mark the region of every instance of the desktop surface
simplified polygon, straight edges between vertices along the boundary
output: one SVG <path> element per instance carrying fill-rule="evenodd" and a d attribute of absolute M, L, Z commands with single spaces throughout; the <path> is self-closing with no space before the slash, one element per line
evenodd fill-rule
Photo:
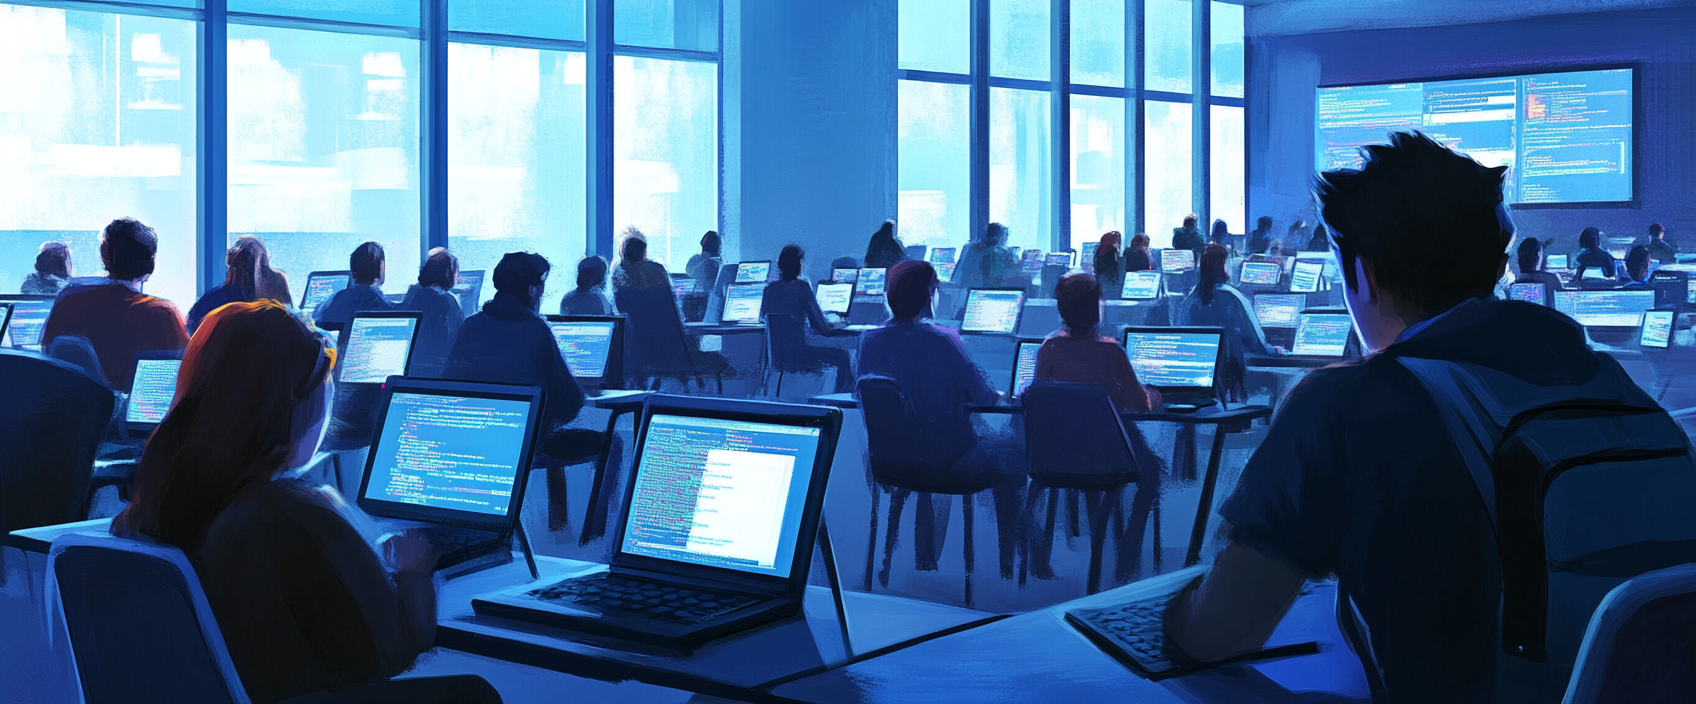
<path fill-rule="evenodd" d="M 610 353 L 617 323 L 613 321 L 567 321 L 549 320 L 548 325 L 563 359 L 573 376 L 581 380 L 602 378 L 606 376 Z"/>
<path fill-rule="evenodd" d="M 1302 313 L 1291 354 L 1298 356 L 1327 357 L 1340 358 L 1344 356 L 1350 336 L 1353 331 L 1352 317 L 1345 313 Z"/>
<path fill-rule="evenodd" d="M 1125 332 L 1125 346 L 1131 364 L 1140 382 L 1146 385 L 1166 389 L 1210 390 L 1214 385 L 1222 334 L 1219 330 L 1131 328 Z"/>
<path fill-rule="evenodd" d="M 177 377 L 181 362 L 177 359 L 139 359 L 137 364 L 133 385 L 126 412 L 126 421 L 130 423 L 155 424 L 161 422 L 173 403 Z"/>
<path fill-rule="evenodd" d="M 727 288 L 721 322 L 733 324 L 752 324 L 759 322 L 766 283 L 737 283 Z"/>
<path fill-rule="evenodd" d="M 340 380 L 344 383 L 381 383 L 391 376 L 404 376 L 407 370 L 420 319 L 417 315 L 388 317 L 363 316 L 354 317 L 349 334 L 345 360 L 341 365 Z"/>
<path fill-rule="evenodd" d="M 1016 332 L 1024 301 L 1024 292 L 1016 290 L 974 289 L 969 292 L 960 330 L 964 333 L 998 334 L 1009 335 Z"/>
<path fill-rule="evenodd" d="M 1258 321 L 1263 328 L 1273 328 L 1286 329 L 1298 327 L 1300 312 L 1306 305 L 1306 296 L 1299 294 L 1261 294 L 1254 297 L 1253 304 Z"/>

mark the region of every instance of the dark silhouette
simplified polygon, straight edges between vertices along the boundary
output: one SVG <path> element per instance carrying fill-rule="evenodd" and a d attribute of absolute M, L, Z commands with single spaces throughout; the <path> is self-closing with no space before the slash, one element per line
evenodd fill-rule
<path fill-rule="evenodd" d="M 260 269 L 262 262 L 268 262 L 268 256 L 261 241 L 251 236 L 245 236 L 237 239 L 229 248 L 226 255 L 226 281 L 209 290 L 196 301 L 187 314 L 187 330 L 192 335 L 207 314 L 227 303 L 258 300 L 262 280 Z"/>
<path fill-rule="evenodd" d="M 785 316 L 797 322 L 805 322 L 818 335 L 838 329 L 825 318 L 819 307 L 811 285 L 800 277 L 805 254 L 800 246 L 790 243 L 781 250 L 777 263 L 780 279 L 766 286 L 762 297 L 761 316 Z M 854 377 L 850 354 L 845 349 L 808 345 L 803 342 L 794 349 L 787 349 L 787 360 L 803 368 L 833 368 L 835 372 L 835 393 L 842 393 L 852 389 Z"/>
<path fill-rule="evenodd" d="M 1579 250 L 1574 261 L 1575 267 L 1574 280 L 1582 280 L 1587 270 L 1591 268 L 1600 269 L 1607 278 L 1614 278 L 1618 276 L 1617 263 L 1612 254 L 1600 247 L 1600 231 L 1594 227 L 1586 227 L 1579 236 Z"/>
<path fill-rule="evenodd" d="M 627 230 L 620 251 L 620 260 L 612 274 L 612 282 L 614 289 L 649 287 L 670 287 L 669 275 L 664 266 L 647 259 L 647 244 L 642 233 L 632 228 Z"/>
<path fill-rule="evenodd" d="M 357 313 L 367 311 L 385 311 L 394 308 L 384 296 L 381 287 L 386 277 L 386 257 L 383 247 L 378 242 L 365 242 L 355 249 L 350 256 L 351 283 L 348 287 L 336 293 L 314 311 L 314 321 L 323 324 L 328 324 L 343 332 L 342 338 L 347 337 L 345 328 Z"/>
<path fill-rule="evenodd" d="M 1620 288 L 1626 290 L 1650 290 L 1648 279 L 1650 271 L 1651 254 L 1647 247 L 1640 245 L 1636 245 L 1629 250 L 1624 265 L 1624 270 L 1627 280 Z"/>
<path fill-rule="evenodd" d="M 1120 249 L 1122 235 L 1117 231 L 1111 231 L 1104 234 L 1098 243 L 1092 268 L 1095 278 L 1099 283 L 1105 297 L 1109 299 L 1117 299 L 1121 297 L 1125 279 L 1125 270 Z"/>
<path fill-rule="evenodd" d="M 1150 271 L 1155 269 L 1155 263 L 1150 246 L 1151 242 L 1149 236 L 1143 233 L 1137 233 L 1132 237 L 1131 242 L 1124 255 L 1124 268 L 1126 272 Z"/>
<path fill-rule="evenodd" d="M 1273 219 L 1268 216 L 1261 216 L 1257 221 L 1257 227 L 1249 233 L 1246 246 L 1248 254 L 1264 254 L 1274 241 L 1270 234 L 1273 224 Z"/>
<path fill-rule="evenodd" d="M 865 268 L 881 268 L 886 269 L 907 258 L 904 246 L 895 234 L 896 223 L 892 220 L 886 220 L 872 236 L 868 244 L 863 263 Z"/>
<path fill-rule="evenodd" d="M 189 344 L 182 316 L 171 302 L 140 293 L 140 288 L 152 276 L 158 239 L 153 229 L 131 218 L 112 221 L 103 231 L 100 252 L 110 280 L 102 284 L 72 287 L 61 294 L 44 326 L 41 342 L 44 349 L 49 348 L 55 338 L 65 335 L 87 338 L 92 345 L 113 388 L 127 392 L 132 387 L 136 352 L 146 350 L 182 350 Z"/>
<path fill-rule="evenodd" d="M 1172 248 L 1194 252 L 1198 261 L 1202 250 L 1206 247 L 1206 242 L 1198 227 L 1198 216 L 1191 214 L 1184 218 L 1182 226 L 1173 229 Z"/>
<path fill-rule="evenodd" d="M 609 316 L 615 314 L 614 304 L 605 289 L 609 266 L 606 260 L 598 256 L 589 256 L 579 261 L 577 266 L 576 287 L 561 298 L 560 313 L 564 315 L 596 315 Z"/>
<path fill-rule="evenodd" d="M 71 254 L 68 244 L 61 242 L 46 242 L 41 245 L 35 260 L 33 272 L 26 276 L 19 293 L 26 295 L 56 295 L 68 285 L 71 274 Z"/>
<path fill-rule="evenodd" d="M 1678 247 L 1666 239 L 1666 230 L 1662 223 L 1657 222 L 1651 224 L 1648 229 L 1649 238 L 1645 245 L 1653 259 L 1660 263 L 1675 263 L 1677 259 Z"/>
<path fill-rule="evenodd" d="M 1199 281 L 1193 290 L 1173 305 L 1172 324 L 1179 326 L 1220 327 L 1226 330 L 1226 359 L 1240 361 L 1245 354 L 1269 354 L 1271 350 L 1248 298 L 1230 284 L 1230 275 L 1226 268 L 1228 255 L 1224 248 L 1217 245 L 1210 245 L 1203 253 L 1198 266 Z"/>
<path fill-rule="evenodd" d="M 409 375 L 431 377 L 439 375 L 456 341 L 465 316 L 458 296 L 450 292 L 458 282 L 459 264 L 457 258 L 448 249 L 439 247 L 430 250 L 421 266 L 416 284 L 411 286 L 398 308 L 421 312 L 421 318 Z"/>
<path fill-rule="evenodd" d="M 1515 283 L 1540 283 L 1546 285 L 1550 292 L 1564 290 L 1559 276 L 1544 270 L 1545 252 L 1544 243 L 1536 238 L 1525 238 L 1518 247 L 1517 258 L 1519 272 Z"/>
<path fill-rule="evenodd" d="M 1331 242 L 1325 227 L 1323 223 L 1319 223 L 1315 227 L 1312 235 L 1305 247 L 1303 251 L 1312 252 L 1327 252 L 1331 251 Z"/>
<path fill-rule="evenodd" d="M 1064 327 L 1048 336 L 1038 352 L 1035 380 L 1099 384 L 1105 388 L 1114 404 L 1124 412 L 1147 412 L 1163 403 L 1158 390 L 1142 386 L 1123 348 L 1115 341 L 1100 334 L 1102 291 L 1095 277 L 1085 274 L 1072 274 L 1061 279 L 1055 290 L 1056 305 Z"/>
<path fill-rule="evenodd" d="M 1208 243 L 1220 245 L 1230 249 L 1230 240 L 1231 236 L 1228 226 L 1224 220 L 1220 219 L 1216 219 L 1212 224 L 1211 231 Z"/>
<path fill-rule="evenodd" d="M 700 243 L 702 251 L 689 259 L 684 272 L 692 277 L 695 291 L 703 293 L 713 291 L 719 269 L 722 265 L 720 235 L 715 231 L 708 231 L 703 236 Z"/>

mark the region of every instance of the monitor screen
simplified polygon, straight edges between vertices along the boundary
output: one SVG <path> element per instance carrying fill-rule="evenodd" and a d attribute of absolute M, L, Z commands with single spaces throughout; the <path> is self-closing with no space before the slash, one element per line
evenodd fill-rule
<path fill-rule="evenodd" d="M 350 275 L 341 273 L 309 275 L 299 308 L 302 311 L 309 313 L 327 301 L 337 292 L 347 288 L 350 282 Z"/>
<path fill-rule="evenodd" d="M 1127 273 L 1122 293 L 1122 298 L 1134 300 L 1144 300 L 1156 298 L 1159 294 L 1161 276 L 1160 272 L 1145 271 Z"/>
<path fill-rule="evenodd" d="M 1687 279 L 1686 286 L 1686 302 L 1689 303 L 1696 304 L 1696 278 Z"/>
<path fill-rule="evenodd" d="M 1300 322 L 1291 351 L 1293 355 L 1341 358 L 1345 353 L 1349 337 L 1353 330 L 1353 320 L 1347 313 L 1303 313 L 1300 318 Z"/>
<path fill-rule="evenodd" d="M 1281 280 L 1283 271 L 1282 266 L 1274 262 L 1244 262 L 1241 268 L 1240 281 L 1244 284 L 1271 286 L 1277 285 Z"/>
<path fill-rule="evenodd" d="M 855 286 L 851 283 L 819 283 L 816 287 L 815 296 L 821 311 L 827 313 L 835 313 L 846 316 L 850 307 Z"/>
<path fill-rule="evenodd" d="M 579 380 L 601 379 L 605 377 L 616 326 L 616 321 L 567 321 L 549 320 L 548 325 L 562 357 L 572 375 Z"/>
<path fill-rule="evenodd" d="M 419 318 L 414 316 L 400 317 L 378 317 L 356 316 L 352 322 L 346 350 L 346 359 L 341 365 L 341 381 L 345 383 L 382 383 L 391 375 L 406 375 Z"/>
<path fill-rule="evenodd" d="M 1313 293 L 1317 291 L 1324 266 L 1322 263 L 1310 261 L 1297 261 L 1294 266 L 1291 278 L 1290 291 L 1300 293 Z"/>
<path fill-rule="evenodd" d="M 1046 255 L 1046 266 L 1066 268 L 1070 269 L 1072 260 L 1072 252 L 1054 252 Z"/>
<path fill-rule="evenodd" d="M 1169 249 L 1161 250 L 1161 269 L 1166 273 L 1181 273 L 1186 272 L 1194 268 L 1195 264 L 1194 252 L 1186 249 Z"/>
<path fill-rule="evenodd" d="M 1024 301 L 1024 292 L 1017 290 L 972 289 L 969 293 L 961 326 L 961 332 L 996 334 L 1011 334 L 1015 332 Z"/>
<path fill-rule="evenodd" d="M 529 421 L 530 401 L 439 394 L 394 393 L 387 408 L 381 434 L 370 451 L 374 454 L 363 497 L 367 499 L 500 516 L 507 515 L 515 483 L 528 467 L 519 468 Z"/>
<path fill-rule="evenodd" d="M 1417 129 L 1487 166 L 1509 166 L 1504 194 L 1509 204 L 1624 202 L 1633 200 L 1633 151 L 1634 71 L 1630 68 L 1499 77 L 1318 88 L 1315 154 L 1317 171 L 1359 168 L 1361 146 L 1386 142 L 1387 132 Z"/>
<path fill-rule="evenodd" d="M 1581 278 L 1585 280 L 1605 280 L 1610 278 L 1601 268 L 1592 267 L 1584 270 Z"/>
<path fill-rule="evenodd" d="M 750 323 L 759 321 L 766 283 L 737 283 L 727 288 L 721 321 L 727 323 Z"/>
<path fill-rule="evenodd" d="M 1645 313 L 1640 338 L 1640 347 L 1665 349 L 1669 347 L 1673 329 L 1673 323 L 1675 315 L 1674 311 L 1650 311 Z"/>
<path fill-rule="evenodd" d="M 1561 291 L 1555 293 L 1555 307 L 1581 324 L 1590 327 L 1608 327 L 1635 328 L 1643 324 L 1643 314 L 1654 307 L 1654 291 Z"/>
<path fill-rule="evenodd" d="M 1188 331 L 1180 329 L 1164 330 L 1141 328 L 1130 328 L 1125 332 L 1125 345 L 1130 362 L 1140 381 L 1146 385 L 1166 388 L 1213 389 L 1222 333 L 1215 331 Z"/>
<path fill-rule="evenodd" d="M 679 299 L 695 291 L 695 283 L 692 277 L 674 274 L 671 277 L 671 286 L 674 296 Z"/>
<path fill-rule="evenodd" d="M 1630 251 L 1626 248 L 1616 248 L 1608 251 L 1616 261 L 1623 262 L 1626 258 Z"/>
<path fill-rule="evenodd" d="M 1021 396 L 1028 387 L 1035 381 L 1037 354 L 1042 344 L 1040 341 L 1021 341 L 1017 347 L 1012 381 L 1010 385 L 1010 395 L 1016 397 Z"/>
<path fill-rule="evenodd" d="M 930 249 L 927 256 L 927 261 L 934 265 L 954 263 L 957 249 L 952 247 Z"/>
<path fill-rule="evenodd" d="M 1539 283 L 1516 283 L 1508 286 L 1508 296 L 1510 300 L 1529 302 L 1541 305 L 1547 305 L 1546 294 L 1546 285 Z"/>
<path fill-rule="evenodd" d="M 1032 274 L 1039 274 L 1044 264 L 1045 258 L 1045 254 L 1042 250 L 1030 249 L 1024 249 L 1021 254 L 1021 268 L 1024 272 Z"/>
<path fill-rule="evenodd" d="M 882 296 L 885 292 L 886 269 L 861 269 L 857 283 L 858 290 L 861 294 Z"/>
<path fill-rule="evenodd" d="M 951 262 L 933 265 L 939 281 L 945 283 L 953 281 L 953 274 L 956 268 L 956 263 Z"/>
<path fill-rule="evenodd" d="M 838 283 L 856 283 L 861 269 L 853 268 L 840 268 L 838 269 L 833 269 L 831 281 Z"/>
<path fill-rule="evenodd" d="M 818 428 L 722 419 L 657 414 L 649 418 L 643 432 L 640 461 L 635 471 L 620 553 L 770 576 L 787 576 L 794 557 L 821 436 Z"/>
<path fill-rule="evenodd" d="M 54 301 L 49 299 L 10 301 L 13 308 L 6 332 L 9 346 L 18 349 L 41 351 L 41 339 L 45 324 L 50 314 Z"/>
<path fill-rule="evenodd" d="M 771 265 L 771 261 L 759 261 L 755 262 L 742 262 L 738 265 L 735 283 L 763 283 L 768 281 Z"/>
<path fill-rule="evenodd" d="M 1093 265 L 1096 251 L 1100 243 L 1092 242 L 1082 244 L 1081 267 L 1087 271 L 1093 270 Z"/>
<path fill-rule="evenodd" d="M 1298 294 L 1262 294 L 1254 297 L 1253 304 L 1257 318 L 1261 326 L 1265 328 L 1293 329 L 1298 327 L 1301 311 L 1306 305 L 1306 296 Z"/>
<path fill-rule="evenodd" d="M 462 313 L 466 316 L 472 315 L 480 309 L 483 299 L 485 271 L 481 270 L 462 271 L 458 273 L 455 287 L 449 291 L 460 299 Z"/>
<path fill-rule="evenodd" d="M 1568 268 L 1568 259 L 1569 255 L 1562 254 L 1560 255 L 1547 255 L 1545 262 L 1545 268 L 1552 270 L 1564 270 Z"/>
<path fill-rule="evenodd" d="M 139 359 L 137 365 L 125 420 L 130 423 L 155 424 L 161 422 L 173 403 L 176 381 L 181 360 L 173 359 Z"/>

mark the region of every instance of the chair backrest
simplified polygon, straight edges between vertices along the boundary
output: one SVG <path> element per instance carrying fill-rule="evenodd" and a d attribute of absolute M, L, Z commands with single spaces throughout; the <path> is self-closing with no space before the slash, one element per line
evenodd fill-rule
<path fill-rule="evenodd" d="M 194 571 L 184 554 L 174 547 L 119 537 L 72 535 L 54 540 L 49 559 L 49 608 L 57 608 L 69 635 L 85 704 L 161 701 L 246 704 L 249 700 Z"/>
<path fill-rule="evenodd" d="M 804 352 L 806 345 L 804 323 L 800 317 L 791 315 L 767 315 L 766 320 L 767 346 L 770 364 L 776 370 L 789 372 L 806 370 Z"/>
<path fill-rule="evenodd" d="M 628 328 L 626 349 L 630 351 L 631 364 L 627 366 L 631 375 L 640 381 L 643 377 L 669 370 L 685 369 L 691 366 L 690 343 L 685 333 L 669 287 L 653 286 L 619 288 L 615 293 L 616 305 L 625 314 Z"/>
<path fill-rule="evenodd" d="M 1651 702 L 1696 701 L 1696 619 L 1696 564 L 1685 564 L 1639 575 L 1610 590 L 1592 617 L 1564 700 L 1565 704 L 1600 704 L 1604 702 Z"/>
<path fill-rule="evenodd" d="M 1157 461 L 1135 427 L 1126 427 L 1105 388 L 1097 384 L 1039 381 L 1033 383 L 1023 395 L 1026 442 L 1031 476 L 1039 480 L 1049 478 L 1070 484 L 1095 480 L 1107 483 L 1135 481 L 1142 471 L 1158 471 Z"/>
<path fill-rule="evenodd" d="M 80 369 L 91 378 L 103 385 L 111 386 L 104 373 L 97 354 L 92 344 L 88 339 L 78 336 L 60 336 L 55 338 L 46 351 L 47 357 L 67 363 Z"/>
<path fill-rule="evenodd" d="M 0 532 L 83 520 L 87 509 L 85 504 L 97 448 L 111 421 L 115 402 L 115 393 L 70 364 L 23 352 L 0 351 L 0 389 L 5 389 L 0 407 L 0 490 Z"/>
<path fill-rule="evenodd" d="M 868 375 L 857 379 L 856 394 L 867 435 L 869 460 L 874 474 L 906 475 L 950 467 L 959 457 L 939 457 L 925 451 L 935 447 L 934 436 L 927 432 L 928 422 L 919 415 L 899 382 L 891 377 Z"/>

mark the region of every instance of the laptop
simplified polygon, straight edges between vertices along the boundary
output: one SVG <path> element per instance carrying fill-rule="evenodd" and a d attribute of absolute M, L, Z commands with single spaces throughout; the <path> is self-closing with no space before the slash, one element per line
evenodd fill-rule
<path fill-rule="evenodd" d="M 5 334 L 5 346 L 16 349 L 38 352 L 42 351 L 41 339 L 44 328 L 56 298 L 52 296 L 26 295 L 0 295 L 0 303 L 10 304 L 11 312 Z"/>
<path fill-rule="evenodd" d="M 1654 310 L 1645 312 L 1639 339 L 1639 347 L 1646 349 L 1665 349 L 1669 348 L 1672 335 L 1675 312 L 1670 310 Z"/>
<path fill-rule="evenodd" d="M 831 283 L 856 283 L 860 272 L 859 268 L 837 268 L 832 270 Z"/>
<path fill-rule="evenodd" d="M 1132 300 L 1147 300 L 1157 298 L 1160 292 L 1161 278 L 1161 273 L 1154 271 L 1127 272 L 1122 291 L 1122 298 Z"/>
<path fill-rule="evenodd" d="M 1240 283 L 1249 285 L 1270 286 L 1276 286 L 1282 279 L 1282 266 L 1274 262 L 1256 262 L 1244 261 L 1240 270 Z"/>
<path fill-rule="evenodd" d="M 1195 327 L 1126 327 L 1124 335 L 1124 345 L 1132 367 L 1142 384 L 1159 389 L 1166 400 L 1166 409 L 1181 411 L 1215 403 L 1217 395 L 1216 386 L 1223 333 L 1223 328 Z"/>
<path fill-rule="evenodd" d="M 1254 295 L 1253 304 L 1257 319 L 1263 328 L 1286 329 L 1294 329 L 1299 326 L 1300 314 L 1307 304 L 1306 296 L 1301 294 L 1268 294 Z"/>
<path fill-rule="evenodd" d="M 1644 314 L 1653 309 L 1655 292 L 1646 290 L 1642 291 L 1599 290 L 1595 291 L 1559 291 L 1554 293 L 1556 309 L 1588 328 L 1637 328 L 1644 324 Z"/>
<path fill-rule="evenodd" d="M 1301 314 L 1290 356 L 1313 358 L 1325 360 L 1341 360 L 1346 355 L 1349 341 L 1354 329 L 1352 317 L 1344 310 L 1305 310 Z"/>
<path fill-rule="evenodd" d="M 1195 252 L 1185 249 L 1173 249 L 1169 248 L 1160 251 L 1161 270 L 1168 274 L 1175 274 L 1187 272 L 1195 268 Z"/>
<path fill-rule="evenodd" d="M 0 340 L 4 340 L 9 324 L 12 311 L 12 304 L 8 303 L 0 303 Z"/>
<path fill-rule="evenodd" d="M 1314 293 L 1318 291 L 1319 286 L 1324 269 L 1324 263 L 1316 261 L 1302 261 L 1298 260 L 1294 265 L 1290 281 L 1289 291 L 1293 293 Z"/>
<path fill-rule="evenodd" d="M 336 293 L 347 288 L 351 282 L 351 271 L 317 271 L 309 273 L 298 309 L 310 319 L 315 309 L 326 302 Z"/>
<path fill-rule="evenodd" d="M 1042 269 L 1045 261 L 1045 254 L 1042 250 L 1032 249 L 1026 249 L 1021 252 L 1021 270 L 1026 273 L 1032 275 L 1040 275 Z"/>
<path fill-rule="evenodd" d="M 360 508 L 388 530 L 419 529 L 439 555 L 437 571 L 489 556 L 492 562 L 511 561 L 510 540 L 518 519 L 542 407 L 542 392 L 538 387 L 396 377 L 387 380 L 358 498 Z"/>
<path fill-rule="evenodd" d="M 137 353 L 134 380 L 125 415 L 125 423 L 132 434 L 146 435 L 156 428 L 173 405 L 177 379 L 182 360 L 182 351 L 142 351 Z"/>
<path fill-rule="evenodd" d="M 768 282 L 771 268 L 771 261 L 746 261 L 738 263 L 734 283 L 740 284 L 753 283 L 763 283 Z"/>
<path fill-rule="evenodd" d="M 685 296 L 694 292 L 696 287 L 694 279 L 686 274 L 671 273 L 670 276 L 670 282 L 674 297 L 680 300 Z"/>
<path fill-rule="evenodd" d="M 756 325 L 760 323 L 760 317 L 766 283 L 738 283 L 730 285 L 727 289 L 720 321 L 724 324 L 745 325 Z"/>
<path fill-rule="evenodd" d="M 1607 274 L 1601 268 L 1592 267 L 1585 269 L 1581 277 L 1582 280 L 1586 280 L 1603 281 L 1612 279 L 1613 277 Z"/>
<path fill-rule="evenodd" d="M 569 370 L 581 387 L 590 392 L 622 387 L 623 331 L 623 317 L 547 315 L 546 319 L 548 327 Z"/>
<path fill-rule="evenodd" d="M 1545 270 L 1565 270 L 1569 268 L 1569 255 L 1563 254 L 1558 255 L 1547 255 L 1545 261 Z"/>
<path fill-rule="evenodd" d="M 482 300 L 481 296 L 485 277 L 485 270 L 459 271 L 455 287 L 448 292 L 455 295 L 459 300 L 463 314 L 468 317 L 476 312 L 480 311 Z"/>
<path fill-rule="evenodd" d="M 1099 242 L 1087 242 L 1082 245 L 1081 265 L 1084 270 L 1088 271 L 1093 270 L 1095 257 L 1095 253 L 1099 246 Z"/>
<path fill-rule="evenodd" d="M 1017 400 L 1035 380 L 1037 354 L 1043 342 L 1043 340 L 1019 340 L 1016 350 L 1015 362 L 1012 371 L 1012 377 L 1008 388 L 1010 398 Z"/>
<path fill-rule="evenodd" d="M 475 598 L 472 606 L 478 614 L 536 622 L 568 630 L 687 650 L 713 639 L 799 613 L 809 574 L 824 496 L 841 422 L 839 409 L 724 399 L 656 396 L 645 404 L 636 451 L 610 569 L 545 585 L 528 585 Z"/>
<path fill-rule="evenodd" d="M 365 311 L 355 315 L 349 326 L 343 361 L 338 366 L 339 382 L 349 384 L 382 384 L 391 376 L 406 376 L 421 320 L 421 313 L 414 311 Z"/>
<path fill-rule="evenodd" d="M 874 296 L 885 296 L 886 269 L 878 268 L 864 268 L 859 271 L 856 289 L 859 294 Z"/>
<path fill-rule="evenodd" d="M 815 296 L 821 311 L 825 313 L 834 313 L 844 317 L 848 315 L 851 305 L 856 284 L 850 283 L 835 283 L 821 282 L 816 285 Z"/>
<path fill-rule="evenodd" d="M 1063 252 L 1052 252 L 1046 255 L 1045 266 L 1064 268 L 1069 270 L 1072 266 L 1072 258 L 1075 252 L 1069 251 Z"/>
<path fill-rule="evenodd" d="M 1539 305 L 1548 305 L 1546 285 L 1541 283 L 1516 283 L 1508 285 L 1508 299 L 1532 303 Z"/>
<path fill-rule="evenodd" d="M 1022 289 L 971 289 L 968 293 L 960 329 L 962 334 L 1012 335 L 1017 332 L 1026 292 Z"/>

